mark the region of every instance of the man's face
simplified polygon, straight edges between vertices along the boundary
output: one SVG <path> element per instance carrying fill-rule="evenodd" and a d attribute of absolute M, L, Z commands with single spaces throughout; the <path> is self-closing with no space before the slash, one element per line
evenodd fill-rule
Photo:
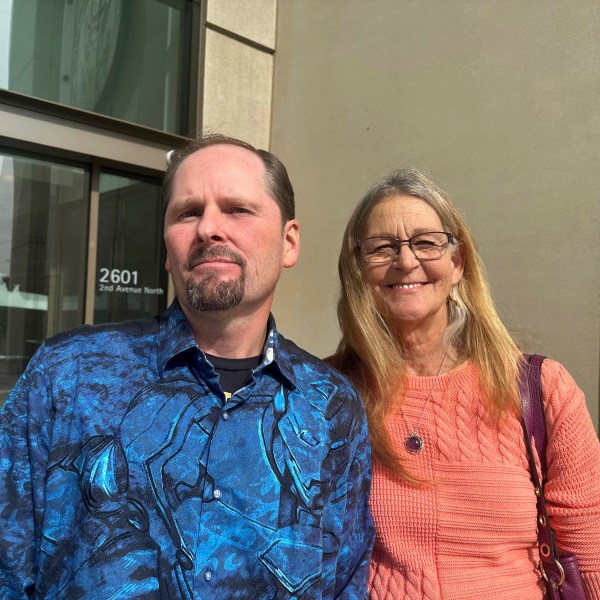
<path fill-rule="evenodd" d="M 294 266 L 299 250 L 298 224 L 295 220 L 282 224 L 280 206 L 268 195 L 265 185 L 265 168 L 260 158 L 251 151 L 232 145 L 214 145 L 200 150 L 187 157 L 176 172 L 166 213 L 164 235 L 167 251 L 166 269 L 171 274 L 176 294 L 186 314 L 210 311 L 238 310 L 251 314 L 263 308 L 269 311 L 282 268 Z"/>

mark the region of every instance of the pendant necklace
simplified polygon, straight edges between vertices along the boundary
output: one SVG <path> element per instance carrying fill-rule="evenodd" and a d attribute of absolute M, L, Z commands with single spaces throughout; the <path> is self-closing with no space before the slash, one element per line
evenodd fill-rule
<path fill-rule="evenodd" d="M 414 427 L 409 423 L 402 410 L 402 415 L 411 433 L 405 438 L 404 443 L 406 449 L 409 453 L 414 454 L 421 452 L 424 446 L 424 440 L 418 433 L 418 428 L 422 418 L 423 417 L 428 403 L 431 398 L 441 373 L 447 357 L 447 353 L 446 353 L 424 404 L 422 410 Z"/>

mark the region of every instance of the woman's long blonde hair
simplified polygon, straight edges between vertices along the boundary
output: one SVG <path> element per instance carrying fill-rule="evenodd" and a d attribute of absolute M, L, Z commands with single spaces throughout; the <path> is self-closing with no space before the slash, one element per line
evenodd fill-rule
<path fill-rule="evenodd" d="M 499 318 L 494 306 L 482 263 L 468 228 L 459 213 L 446 196 L 429 178 L 414 168 L 401 168 L 392 172 L 386 177 L 372 186 L 356 207 L 345 229 L 338 266 L 341 287 L 338 305 L 338 317 L 342 333 L 342 338 L 334 355 L 327 360 L 348 376 L 363 396 L 368 416 L 373 455 L 400 476 L 410 481 L 416 481 L 406 470 L 391 445 L 385 423 L 395 389 L 401 388 L 405 374 L 405 365 L 400 346 L 373 294 L 363 277 L 357 243 L 361 239 L 372 210 L 383 199 L 395 196 L 411 196 L 421 199 L 434 209 L 441 221 L 443 228 L 458 238 L 464 265 L 463 277 L 453 289 L 448 300 L 449 324 L 444 336 L 444 343 L 456 351 L 461 360 L 471 360 L 478 371 L 482 396 L 489 406 L 490 414 L 498 416 L 508 409 L 520 410 L 517 377 L 520 354 L 517 346 Z"/>

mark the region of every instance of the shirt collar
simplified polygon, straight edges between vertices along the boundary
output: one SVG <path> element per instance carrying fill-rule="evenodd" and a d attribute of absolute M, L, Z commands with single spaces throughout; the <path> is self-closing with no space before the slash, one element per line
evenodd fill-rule
<path fill-rule="evenodd" d="M 158 344 L 158 366 L 161 377 L 163 376 L 169 362 L 177 356 L 192 349 L 197 349 L 197 345 L 186 318 L 176 298 L 161 317 Z M 289 384 L 292 388 L 296 388 L 296 377 L 291 364 L 291 358 L 288 348 L 288 342 L 277 330 L 274 316 L 270 314 L 267 327 L 268 333 L 263 352 L 264 359 L 257 370 L 262 370 L 272 365 Z"/>
<path fill-rule="evenodd" d="M 287 381 L 292 388 L 296 388 L 296 377 L 292 365 L 292 360 L 288 348 L 288 341 L 277 331 L 275 320 L 272 314 L 270 314 L 267 327 L 268 333 L 263 352 L 263 361 L 259 368 L 264 368 L 272 364 Z"/>
<path fill-rule="evenodd" d="M 189 350 L 197 347 L 196 342 L 183 312 L 176 298 L 160 318 L 158 345 L 158 368 L 161 376 L 163 376 L 169 362 L 174 357 Z"/>

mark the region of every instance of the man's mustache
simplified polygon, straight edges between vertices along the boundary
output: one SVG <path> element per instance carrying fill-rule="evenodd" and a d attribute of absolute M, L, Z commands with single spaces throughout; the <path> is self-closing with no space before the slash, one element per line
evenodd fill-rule
<path fill-rule="evenodd" d="M 217 245 L 219 246 L 203 247 L 199 247 L 193 250 L 188 257 L 185 264 L 185 270 L 192 270 L 200 261 L 222 258 L 229 260 L 245 268 L 246 264 L 245 260 L 238 254 L 225 245 Z"/>

